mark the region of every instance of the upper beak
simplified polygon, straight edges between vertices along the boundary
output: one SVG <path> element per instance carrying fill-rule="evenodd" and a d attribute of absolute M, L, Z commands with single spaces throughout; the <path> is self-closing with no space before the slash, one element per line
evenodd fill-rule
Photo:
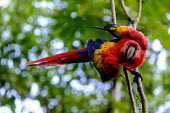
<path fill-rule="evenodd" d="M 93 28 L 105 30 L 110 30 L 108 28 L 102 27 L 92 26 L 89 28 Z"/>
<path fill-rule="evenodd" d="M 125 52 L 125 56 L 127 59 L 131 59 L 135 58 L 136 54 L 137 54 L 137 50 L 139 50 L 134 46 L 130 45 L 127 43 L 125 47 L 125 51 L 124 54 Z"/>
<path fill-rule="evenodd" d="M 91 26 L 91 28 L 94 28 L 108 31 L 110 33 L 114 36 L 116 37 L 117 35 L 115 33 L 116 29 L 118 25 L 114 24 L 107 24 L 106 26 L 102 27 Z"/>

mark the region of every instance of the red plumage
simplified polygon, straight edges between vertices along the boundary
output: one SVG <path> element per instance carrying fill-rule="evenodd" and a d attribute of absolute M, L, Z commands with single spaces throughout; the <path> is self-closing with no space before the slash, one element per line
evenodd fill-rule
<path fill-rule="evenodd" d="M 113 47 L 112 47 L 107 50 L 103 50 L 101 54 L 102 58 L 101 59 L 101 63 L 102 67 L 95 66 L 96 68 L 99 72 L 101 76 L 102 81 L 105 82 L 114 78 L 118 75 L 119 71 L 119 56 L 118 52 L 119 48 L 116 43 L 115 45 L 114 43 Z"/>
<path fill-rule="evenodd" d="M 145 61 L 146 49 L 144 49 L 135 41 L 126 36 L 124 36 L 119 42 L 115 43 L 107 42 L 103 43 L 99 49 L 95 49 L 94 54 L 94 56 L 92 60 L 94 63 L 95 68 L 97 69 L 101 76 L 102 81 L 105 82 L 114 78 L 118 75 L 119 69 L 119 65 L 123 65 L 124 66 L 130 71 L 131 71 L 141 65 Z M 106 47 L 107 49 L 104 48 Z"/>
<path fill-rule="evenodd" d="M 102 62 L 102 69 L 96 66 L 96 69 L 100 71 L 101 77 L 103 81 L 107 81 L 109 79 L 114 78 L 118 75 L 119 69 L 119 65 L 123 65 L 124 66 L 130 71 L 136 68 L 141 65 L 142 65 L 145 60 L 146 50 L 140 47 L 140 46 L 136 41 L 128 39 L 128 37 L 124 38 L 125 39 L 122 39 L 114 45 L 114 46 L 110 48 L 106 51 L 103 50 L 101 55 L 102 57 L 102 59 L 100 59 Z M 126 46 L 128 45 L 134 48 L 135 49 L 134 53 L 134 57 L 128 59 L 125 54 L 127 50 L 126 51 Z M 103 74 L 104 76 L 101 75 Z"/>
<path fill-rule="evenodd" d="M 130 70 L 134 69 L 143 64 L 143 62 L 147 59 L 145 58 L 146 54 L 146 49 L 143 49 L 136 41 L 128 39 L 123 39 L 119 41 L 119 45 L 121 49 L 120 50 L 118 54 L 119 54 L 119 64 L 124 66 L 129 70 Z M 136 49 L 134 58 L 127 59 L 125 56 L 125 48 L 126 44 L 128 44 L 132 46 Z"/>
<path fill-rule="evenodd" d="M 83 49 L 78 49 L 70 51 L 67 52 L 54 55 L 48 57 L 33 61 L 25 63 L 27 64 L 25 65 L 34 66 L 49 66 L 60 65 L 72 63 L 88 62 L 90 61 L 89 56 L 88 58 L 88 54 L 87 52 L 79 53 L 79 52 L 83 50 L 87 50 L 87 48 L 81 48 Z"/>
<path fill-rule="evenodd" d="M 146 50 L 147 48 L 148 50 L 148 45 L 149 41 L 147 37 L 145 37 L 142 33 L 138 31 L 133 28 L 129 27 L 126 31 L 122 33 L 122 35 L 118 38 L 123 39 L 127 39 L 125 38 L 130 39 L 136 41 L 142 48 Z"/>

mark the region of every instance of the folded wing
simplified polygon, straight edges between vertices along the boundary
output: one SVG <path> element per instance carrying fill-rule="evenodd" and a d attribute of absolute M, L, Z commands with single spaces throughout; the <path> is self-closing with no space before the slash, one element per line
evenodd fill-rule
<path fill-rule="evenodd" d="M 105 40 L 107 39 L 100 39 L 102 38 L 98 39 L 94 41 L 91 39 L 88 40 L 87 45 L 87 46 L 89 57 L 93 63 L 94 66 L 101 76 L 101 80 L 104 82 L 105 82 L 114 78 L 117 76 L 119 71 L 118 56 L 116 51 L 115 42 L 112 41 L 112 42 Z"/>

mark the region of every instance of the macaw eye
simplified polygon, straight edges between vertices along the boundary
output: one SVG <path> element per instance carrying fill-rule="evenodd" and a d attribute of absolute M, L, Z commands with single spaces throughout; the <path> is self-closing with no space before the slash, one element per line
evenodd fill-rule
<path fill-rule="evenodd" d="M 137 49 L 139 52 L 140 47 L 138 47 Z"/>

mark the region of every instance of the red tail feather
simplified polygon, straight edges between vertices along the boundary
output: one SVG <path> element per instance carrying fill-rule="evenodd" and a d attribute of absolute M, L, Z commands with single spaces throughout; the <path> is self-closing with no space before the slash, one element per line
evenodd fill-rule
<path fill-rule="evenodd" d="M 69 51 L 64 53 L 53 55 L 48 57 L 33 61 L 25 63 L 27 64 L 25 65 L 34 66 L 53 66 L 58 64 L 59 65 L 67 64 L 72 63 L 88 62 L 90 61 L 90 58 L 88 57 L 88 53 L 83 51 L 84 52 L 80 52 L 80 51 L 88 49 L 86 48 L 81 48 L 83 49 L 72 50 L 74 51 Z"/>

